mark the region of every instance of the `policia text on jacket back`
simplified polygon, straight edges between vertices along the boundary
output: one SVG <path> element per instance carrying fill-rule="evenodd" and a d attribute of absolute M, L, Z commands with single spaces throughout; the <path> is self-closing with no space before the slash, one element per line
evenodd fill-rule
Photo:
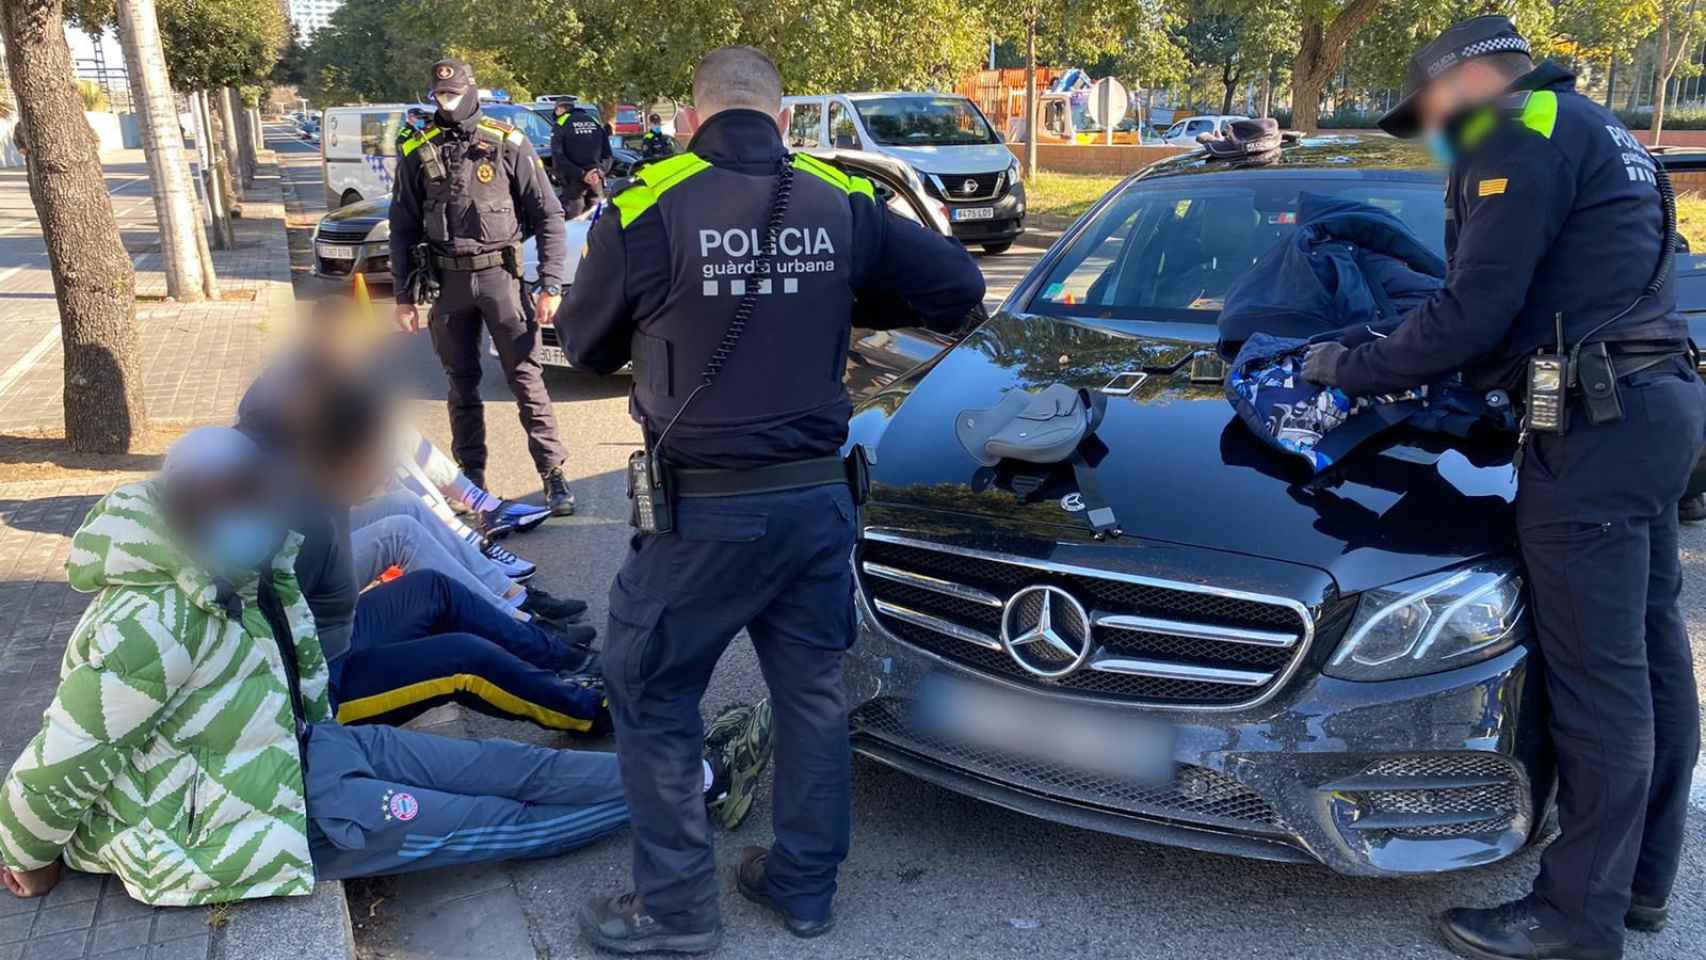
<path fill-rule="evenodd" d="M 687 152 L 648 165 L 596 225 L 563 313 L 567 352 L 576 364 L 607 372 L 634 361 L 632 409 L 663 472 L 673 531 L 638 534 L 612 589 L 605 671 L 633 816 L 635 892 L 588 903 L 580 918 L 586 937 L 606 949 L 705 952 L 721 941 L 718 887 L 704 809 L 685 800 L 698 791 L 700 700 L 723 649 L 747 627 L 772 695 L 777 733 L 773 847 L 746 850 L 737 877 L 742 894 L 775 910 L 795 934 L 812 937 L 830 929 L 837 870 L 849 846 L 849 748 L 840 659 L 854 637 L 850 552 L 854 539 L 855 496 L 840 455 L 851 407 L 841 381 L 854 312 L 879 301 L 892 307 L 859 325 L 956 327 L 983 297 L 983 280 L 963 247 L 885 211 L 868 183 L 783 147 L 780 79 L 766 55 L 750 47 L 713 50 L 697 68 L 689 129 L 703 117 Z"/>
<path fill-rule="evenodd" d="M 390 211 L 390 247 L 399 325 L 418 330 L 417 304 L 435 299 L 429 320 L 434 347 L 447 375 L 453 455 L 467 476 L 484 488 L 487 456 L 483 405 L 480 396 L 482 323 L 491 336 L 528 437 L 528 447 L 554 515 L 572 514 L 574 501 L 561 467 L 566 458 L 542 374 L 538 325 L 525 317 L 521 286 L 521 243 L 526 234 L 537 238 L 540 287 L 537 313 L 553 317 L 561 290 L 565 243 L 561 209 L 528 138 L 517 129 L 482 115 L 471 69 L 459 60 L 444 60 L 433 65 L 432 94 L 438 105 L 431 124 L 402 145 Z"/>
<path fill-rule="evenodd" d="M 1662 170 L 1610 113 L 1574 91 L 1574 76 L 1550 63 L 1533 69 L 1527 44 L 1504 17 L 1486 16 L 1457 24 L 1411 61 L 1411 94 L 1380 123 L 1397 136 L 1427 135 L 1449 161 L 1447 242 L 1451 258 L 1444 289 L 1410 314 L 1390 337 L 1348 351 L 1337 344 L 1312 349 L 1305 376 L 1363 396 L 1419 385 L 1461 369 L 1471 384 L 1509 387 L 1526 402 L 1515 513 L 1550 703 L 1562 833 L 1545 852 L 1532 893 L 1495 909 L 1452 909 L 1439 922 L 1447 945 L 1470 958 L 1620 958 L 1626 929 L 1660 928 L 1678 868 L 1691 775 L 1699 749 L 1699 718 L 1689 641 L 1677 607 L 1680 582 L 1677 503 L 1702 444 L 1706 405 L 1675 302 L 1670 271 L 1674 209 Z"/>

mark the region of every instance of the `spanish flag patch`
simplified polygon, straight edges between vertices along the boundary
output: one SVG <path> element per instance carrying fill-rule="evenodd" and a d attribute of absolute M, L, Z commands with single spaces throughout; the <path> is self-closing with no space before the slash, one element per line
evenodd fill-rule
<path fill-rule="evenodd" d="M 1477 186 L 1477 197 L 1484 197 L 1505 194 L 1508 183 L 1508 178 L 1494 178 L 1480 180 Z"/>

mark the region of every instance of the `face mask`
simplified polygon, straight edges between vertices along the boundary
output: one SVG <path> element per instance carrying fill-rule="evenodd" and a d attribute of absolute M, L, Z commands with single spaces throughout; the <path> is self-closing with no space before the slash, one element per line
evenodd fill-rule
<path fill-rule="evenodd" d="M 435 100 L 438 105 L 446 114 L 454 115 L 464 100 L 465 95 L 458 93 L 440 93 L 435 95 Z"/>
<path fill-rule="evenodd" d="M 203 561 L 215 575 L 230 579 L 238 579 L 254 575 L 270 560 L 284 538 L 282 525 L 270 512 L 254 509 L 236 509 L 223 512 L 209 520 L 201 539 L 200 550 Z"/>
<path fill-rule="evenodd" d="M 1436 129 L 1426 132 L 1424 139 L 1425 144 L 1432 158 L 1438 165 L 1449 168 L 1455 160 L 1456 156 L 1455 148 L 1443 129 Z"/>

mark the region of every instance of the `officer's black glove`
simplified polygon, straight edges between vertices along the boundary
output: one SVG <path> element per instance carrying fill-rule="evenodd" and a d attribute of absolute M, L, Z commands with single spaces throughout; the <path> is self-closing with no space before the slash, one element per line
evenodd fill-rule
<path fill-rule="evenodd" d="M 1310 382 L 1330 386 L 1337 386 L 1337 374 L 1339 365 L 1342 359 L 1349 351 L 1343 344 L 1329 341 L 1309 346 L 1304 362 L 1302 372 L 1303 378 Z"/>

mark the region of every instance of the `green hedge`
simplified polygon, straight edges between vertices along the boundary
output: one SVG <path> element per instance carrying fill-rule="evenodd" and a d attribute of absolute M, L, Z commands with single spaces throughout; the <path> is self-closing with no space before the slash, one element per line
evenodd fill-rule
<path fill-rule="evenodd" d="M 1666 130 L 1706 130 L 1706 106 L 1695 105 L 1667 108 L 1664 124 Z M 1650 128 L 1652 111 L 1650 107 L 1633 110 L 1619 110 L 1615 112 L 1620 121 L 1633 130 L 1642 130 Z"/>

